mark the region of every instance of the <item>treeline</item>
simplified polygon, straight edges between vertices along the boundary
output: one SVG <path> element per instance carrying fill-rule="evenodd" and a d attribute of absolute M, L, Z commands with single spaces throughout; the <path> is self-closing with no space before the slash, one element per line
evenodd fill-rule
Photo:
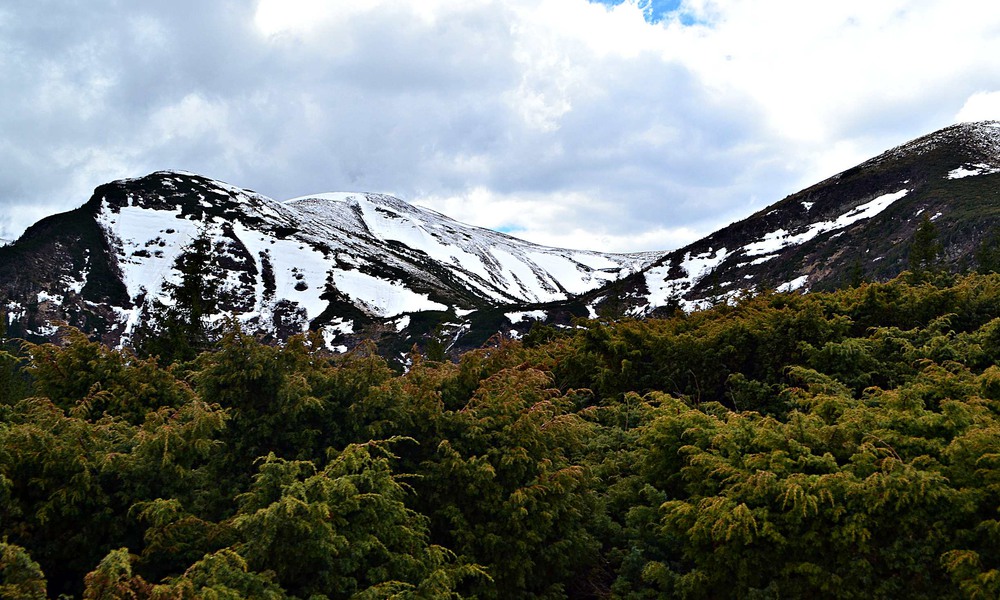
<path fill-rule="evenodd" d="M 825 294 L 766 294 L 731 305 L 660 320 L 582 323 L 571 331 L 538 327 L 522 341 L 499 340 L 454 362 L 428 360 L 415 352 L 407 373 L 396 373 L 368 346 L 342 356 L 328 354 L 317 337 L 297 337 L 280 347 L 264 345 L 232 327 L 212 349 L 170 364 L 101 346 L 70 330 L 61 345 L 22 345 L 8 340 L 0 367 L 0 596 L 112 598 L 1000 598 L 1000 275 L 971 275 L 926 281 L 912 277 Z"/>

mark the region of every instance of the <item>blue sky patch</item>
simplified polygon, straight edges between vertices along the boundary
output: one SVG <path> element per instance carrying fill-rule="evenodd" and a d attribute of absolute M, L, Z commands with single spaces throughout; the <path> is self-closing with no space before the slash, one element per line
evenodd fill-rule
<path fill-rule="evenodd" d="M 677 12 L 682 0 L 638 0 L 638 6 L 642 9 L 647 21 L 651 23 L 657 23 L 672 15 L 679 17 L 681 23 L 685 25 L 693 25 L 696 20 L 689 15 Z M 606 6 L 616 6 L 630 0 L 587 0 L 594 3 L 602 4 Z"/>

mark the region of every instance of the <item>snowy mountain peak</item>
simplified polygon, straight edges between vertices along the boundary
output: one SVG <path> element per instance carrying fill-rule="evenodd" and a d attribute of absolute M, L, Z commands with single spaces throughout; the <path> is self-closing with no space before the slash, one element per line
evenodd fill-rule
<path fill-rule="evenodd" d="M 781 291 L 830 289 L 863 279 L 886 280 L 909 268 L 909 249 L 913 234 L 925 216 L 934 223 L 944 247 L 942 262 L 956 271 L 975 264 L 979 249 L 1000 237 L 1000 121 L 958 124 L 910 141 L 792 195 L 668 255 L 637 276 L 631 277 L 620 286 L 628 292 L 616 301 L 635 315 L 655 314 L 658 309 L 679 307 L 688 309 L 770 289 Z"/>
<path fill-rule="evenodd" d="M 366 192 L 350 192 L 340 191 L 338 192 L 328 192 L 316 194 L 312 194 L 286 200 L 283 201 L 284 204 L 294 204 L 311 201 L 318 202 L 328 202 L 354 204 L 358 204 L 364 201 L 396 206 L 404 205 L 409 207 L 409 204 L 392 196 L 383 194 L 377 194 Z"/>
<path fill-rule="evenodd" d="M 258 193 L 198 175 L 175 171 L 159 171 L 143 177 L 103 184 L 80 210 L 51 217 L 28 231 L 15 251 L 41 247 L 59 259 L 34 260 L 51 266 L 36 285 L 5 292 L 8 314 L 17 314 L 24 334 L 41 335 L 30 309 L 43 293 L 45 319 L 94 324 L 108 343 L 127 343 L 151 323 L 159 308 L 174 303 L 171 290 L 185 279 L 180 267 L 197 246 L 209 249 L 214 271 L 201 276 L 222 298 L 209 321 L 234 317 L 248 330 L 279 339 L 311 328 L 322 330 L 331 347 L 349 346 L 349 339 L 400 328 L 411 314 L 459 315 L 500 306 L 561 301 L 641 270 L 660 255 L 599 253 L 548 248 L 460 222 L 388 195 L 369 193 L 323 193 L 280 202 Z"/>
<path fill-rule="evenodd" d="M 268 339 L 281 339 L 308 329 L 318 330 L 331 348 L 346 349 L 366 338 L 390 345 L 395 356 L 432 336 L 473 347 L 498 332 L 514 336 L 527 331 L 535 319 L 566 325 L 579 316 L 654 315 L 710 304 L 766 290 L 823 290 L 861 281 L 892 278 L 908 267 L 910 239 L 925 217 L 934 223 L 943 247 L 942 265 L 955 271 L 977 265 L 983 247 L 994 247 L 1000 239 L 1000 122 L 959 124 L 911 141 L 792 195 L 683 248 L 669 253 L 616 254 L 545 247 L 467 224 L 385 194 L 358 192 L 319 193 L 283 201 L 192 173 L 165 171 L 102 185 L 82 208 L 37 222 L 16 242 L 0 248 L 0 311 L 6 317 L 9 334 L 34 340 L 51 339 L 57 322 L 66 321 L 111 344 L 128 344 L 157 324 L 158 311 L 176 301 L 172 289 L 184 281 L 183 267 L 200 247 L 206 266 L 200 280 L 217 292 L 219 301 L 204 318 L 215 323 L 232 316 L 247 330 Z"/>
<path fill-rule="evenodd" d="M 950 148 L 959 152 L 968 157 L 1000 164 L 1000 121 L 982 121 L 957 124 L 920 137 L 893 148 L 863 163 L 856 168 L 872 168 L 884 163 L 922 156 L 932 152 Z"/>

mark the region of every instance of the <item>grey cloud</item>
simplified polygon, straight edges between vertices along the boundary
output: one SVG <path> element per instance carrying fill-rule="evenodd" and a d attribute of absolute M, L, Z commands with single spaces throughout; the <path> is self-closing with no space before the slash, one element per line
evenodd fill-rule
<path fill-rule="evenodd" d="M 337 189 L 383 191 L 411 200 L 424 196 L 460 196 L 480 186 L 507 197 L 550 198 L 548 202 L 587 203 L 555 207 L 566 218 L 548 226 L 616 234 L 685 226 L 705 232 L 787 195 L 801 174 L 781 161 L 789 154 L 783 140 L 767 130 L 761 107 L 748 97 L 711 91 L 696 73 L 653 54 L 624 58 L 567 47 L 552 65 L 525 65 L 516 15 L 506 2 L 446 12 L 427 22 L 402 6 L 359 14 L 348 22 L 325 22 L 312 31 L 265 37 L 254 27 L 255 0 L 169 2 L 96 0 L 86 3 L 38 0 L 0 11 L 0 185 L 0 238 L 26 228 L 22 207 L 47 203 L 54 212 L 78 206 L 101 182 L 167 168 L 188 169 L 279 198 Z M 857 137 L 872 129 L 887 138 L 924 125 L 866 108 L 845 116 L 840 134 Z M 534 123 L 513 100 L 522 91 L 552 103 Z M 927 115 L 926 102 L 955 103 L 921 97 L 907 111 Z"/>
<path fill-rule="evenodd" d="M 603 219 L 585 212 L 598 207 L 582 207 L 579 225 L 585 226 L 587 220 L 601 223 L 605 232 L 622 235 L 653 223 L 668 227 L 690 224 L 703 228 L 723 224 L 723 219 L 746 216 L 748 207 L 744 202 L 732 207 L 733 197 L 749 199 L 756 192 L 768 201 L 791 181 L 769 158 L 778 150 L 766 143 L 768 136 L 759 124 L 762 120 L 753 103 L 744 97 L 712 97 L 692 74 L 679 67 L 664 68 L 651 59 L 645 64 L 622 64 L 612 61 L 599 69 L 609 77 L 598 100 L 577 105 L 561 122 L 559 130 L 530 143 L 517 143 L 510 147 L 490 186 L 508 194 L 533 191 L 576 190 L 605 201 L 612 212 Z"/>
<path fill-rule="evenodd" d="M 160 168 L 184 168 L 281 198 L 336 188 L 383 190 L 409 198 L 424 194 L 459 194 L 480 184 L 510 195 L 581 191 L 615 210 L 596 205 L 573 211 L 580 227 L 597 218 L 615 233 L 656 222 L 673 227 L 727 201 L 724 191 L 742 177 L 747 188 L 761 183 L 731 148 L 760 135 L 740 111 L 741 99 L 717 101 L 711 112 L 704 110 L 710 100 L 690 73 L 649 58 L 633 63 L 611 60 L 582 66 L 603 83 L 597 97 L 578 94 L 554 131 L 540 132 L 517 116 L 504 95 L 520 85 L 522 74 L 512 57 L 511 22 L 504 10 L 456 12 L 429 24 L 402 12 L 376 12 L 302 36 L 287 35 L 268 40 L 253 28 L 253 2 L 122 3 L 109 1 L 77 7 L 74 2 L 24 3 L 0 25 L 4 49 L 11 49 L 0 73 L 3 97 L 15 109 L 0 117 L 4 133 L 0 148 L 2 205 L 49 202 L 60 211 L 81 203 L 92 188 L 110 178 L 140 175 Z M 643 142 L 641 136 L 654 128 L 671 133 L 666 143 Z M 172 123 L 194 107 L 201 124 Z M 26 226 L 15 214 L 8 228 Z"/>

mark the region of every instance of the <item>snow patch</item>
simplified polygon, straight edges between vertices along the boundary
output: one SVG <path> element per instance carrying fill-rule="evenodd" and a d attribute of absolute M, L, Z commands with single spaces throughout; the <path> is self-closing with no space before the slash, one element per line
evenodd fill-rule
<path fill-rule="evenodd" d="M 541 310 L 533 310 L 531 311 L 513 312 L 505 313 L 505 316 L 514 324 L 524 321 L 526 319 L 531 319 L 537 321 L 543 321 L 547 316 L 545 312 Z"/>
<path fill-rule="evenodd" d="M 62 282 L 66 287 L 67 291 L 77 295 L 81 293 L 83 288 L 85 287 L 88 279 L 90 270 L 88 260 L 88 265 L 79 273 L 79 280 L 70 276 L 65 277 Z"/>
<path fill-rule="evenodd" d="M 151 299 L 160 296 L 164 280 L 171 275 L 174 263 L 183 250 L 199 234 L 197 223 L 181 218 L 181 209 L 167 210 L 154 210 L 132 206 L 121 207 L 117 213 L 110 211 L 105 204 L 97 217 L 98 223 L 104 230 L 118 255 L 118 262 L 127 291 L 133 303 L 146 293 Z M 172 234 L 160 233 L 170 229 Z"/>
<path fill-rule="evenodd" d="M 50 337 L 55 335 L 59 331 L 59 326 L 54 324 L 46 324 L 40 325 L 35 331 L 28 330 L 28 333 L 41 337 Z"/>
<path fill-rule="evenodd" d="M 9 301 L 6 307 L 7 318 L 8 320 L 8 326 L 21 319 L 27 314 L 27 309 L 15 301 Z"/>
<path fill-rule="evenodd" d="M 284 204 L 294 204 L 302 201 L 313 200 L 327 200 L 335 202 L 345 202 L 356 197 L 361 197 L 366 194 L 358 192 L 326 192 L 324 193 L 314 194 L 288 199 L 281 202 Z"/>
<path fill-rule="evenodd" d="M 411 319 L 410 315 L 405 315 L 395 321 L 395 327 L 397 332 L 401 332 L 409 326 Z"/>
<path fill-rule="evenodd" d="M 340 334 L 350 334 L 354 333 L 354 324 L 353 320 L 347 319 L 343 319 L 339 317 L 324 325 L 324 330 L 328 330 Z"/>
<path fill-rule="evenodd" d="M 55 294 L 50 294 L 43 290 L 38 292 L 37 297 L 37 301 L 40 303 L 47 302 L 51 302 L 58 305 L 61 305 L 63 301 L 63 296 Z"/>
<path fill-rule="evenodd" d="M 375 245 L 388 242 L 395 248 L 401 246 L 415 251 L 417 257 L 424 256 L 449 266 L 456 277 L 473 292 L 495 302 L 539 302 L 565 299 L 568 295 L 589 291 L 617 278 L 637 272 L 661 256 L 655 253 L 618 254 L 551 248 L 530 243 L 496 232 L 460 223 L 440 214 L 386 195 L 337 192 L 305 196 L 287 201 L 281 206 L 296 213 L 299 226 L 319 238 L 343 237 L 344 233 L 369 235 Z M 348 260 L 337 253 L 340 263 L 349 264 Z"/>
<path fill-rule="evenodd" d="M 764 263 L 769 261 L 775 258 L 777 258 L 778 254 L 771 254 L 766 256 L 755 259 L 748 264 L 752 265 L 756 265 Z"/>
<path fill-rule="evenodd" d="M 808 277 L 804 275 L 780 285 L 776 289 L 776 291 L 783 293 L 791 292 L 799 289 L 806 285 Z"/>
<path fill-rule="evenodd" d="M 405 313 L 432 310 L 447 311 L 447 306 L 430 300 L 428 295 L 414 292 L 399 282 L 381 279 L 377 277 L 354 271 L 332 271 L 330 275 L 337 290 L 345 294 L 355 302 L 369 310 L 374 316 L 391 317 Z"/>
<path fill-rule="evenodd" d="M 149 194 L 138 187 L 126 189 L 126 205 L 111 207 L 105 200 L 96 218 L 107 238 L 130 300 L 115 308 L 118 328 L 128 339 L 152 302 L 172 303 L 165 288 L 182 280 L 174 265 L 197 237 L 207 236 L 229 269 L 217 277 L 221 292 L 237 297 L 240 308 L 234 316 L 249 327 L 272 329 L 279 311 L 305 326 L 329 308 L 330 298 L 350 302 L 370 315 L 389 319 L 409 313 L 450 308 L 431 299 L 435 286 L 456 283 L 468 290 L 472 300 L 455 314 L 466 318 L 481 303 L 503 304 L 561 300 L 637 272 L 664 255 L 656 252 L 621 254 L 544 247 L 500 233 L 456 222 L 445 216 L 386 195 L 354 192 L 335 192 L 310 195 L 279 202 L 252 191 L 180 171 L 159 172 L 161 188 Z M 354 323 L 348 320 L 325 325 L 322 330 L 328 346 L 334 346 L 338 335 L 353 333 Z M 62 277 L 65 293 L 82 293 L 89 275 L 89 263 L 84 270 Z M 201 211 L 221 203 L 226 207 L 226 218 L 210 217 Z M 192 186 L 203 193 L 181 191 Z M 444 266 L 448 276 L 442 276 L 438 265 Z"/>
<path fill-rule="evenodd" d="M 649 307 L 665 306 L 673 299 L 679 301 L 683 309 L 688 311 L 697 309 L 701 303 L 683 300 L 682 296 L 694 286 L 699 281 L 722 263 L 730 254 L 725 247 L 716 250 L 712 250 L 693 256 L 688 252 L 679 266 L 685 272 L 685 276 L 675 279 L 669 279 L 671 264 L 661 265 L 647 270 L 645 275 L 646 285 L 649 292 L 648 299 Z"/>
<path fill-rule="evenodd" d="M 333 321 L 323 326 L 320 331 L 323 338 L 325 347 L 330 350 L 337 353 L 343 353 L 347 351 L 347 346 L 335 343 L 341 335 L 353 333 L 353 321 L 338 318 Z"/>
<path fill-rule="evenodd" d="M 984 163 L 980 163 L 973 165 L 964 165 L 951 171 L 947 175 L 947 179 L 953 180 L 973 176 L 989 175 L 993 174 L 1000 173 L 1000 167 L 998 167 Z"/>
<path fill-rule="evenodd" d="M 843 228 L 861 220 L 871 218 L 883 211 L 893 203 L 906 195 L 910 191 L 905 189 L 897 192 L 883 195 L 876 198 L 867 203 L 858 206 L 844 213 L 832 221 L 825 221 L 812 224 L 805 230 L 796 234 L 780 229 L 766 234 L 757 241 L 749 244 L 742 249 L 746 255 L 751 256 L 774 253 L 786 247 L 805 243 L 823 233 Z"/>

